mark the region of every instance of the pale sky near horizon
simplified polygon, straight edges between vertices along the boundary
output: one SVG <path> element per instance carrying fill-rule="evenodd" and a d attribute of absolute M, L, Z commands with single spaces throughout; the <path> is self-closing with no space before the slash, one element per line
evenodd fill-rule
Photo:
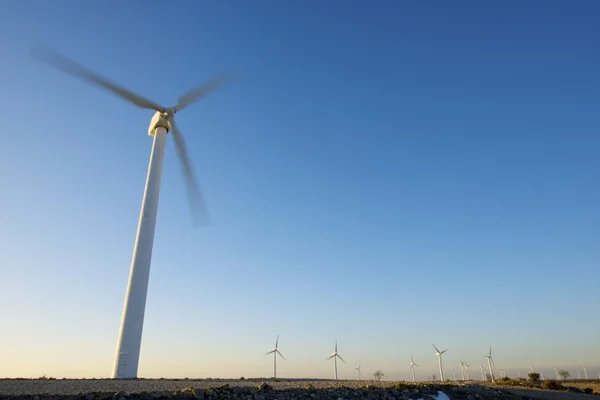
<path fill-rule="evenodd" d="M 177 115 L 206 198 L 213 225 L 197 230 L 192 228 L 172 138 L 167 143 L 139 371 L 142 377 L 270 377 L 273 359 L 266 355 L 280 334 L 280 350 L 288 360 L 277 363 L 281 377 L 331 377 L 334 341 L 348 364 L 339 363 L 340 378 L 353 378 L 360 363 L 366 376 L 381 368 L 387 379 L 408 379 L 411 353 L 419 365 L 418 377 L 438 372 L 433 344 L 450 350 L 444 355 L 447 378 L 466 359 L 475 377 L 491 344 L 497 367 L 525 374 L 530 363 L 550 373 L 552 367 L 600 371 L 600 269 L 600 2 L 501 2 L 370 2 L 182 1 L 168 5 L 137 0 L 96 2 L 24 0 L 3 3 L 3 23 L 0 27 L 0 106 L 3 112 L 3 141 L 0 150 L 0 377 L 108 377 L 111 372 L 151 143 L 146 131 L 152 114 L 31 59 L 27 53 L 38 40 L 156 102 L 171 105 L 180 94 L 222 70 L 234 70 L 240 79 Z"/>

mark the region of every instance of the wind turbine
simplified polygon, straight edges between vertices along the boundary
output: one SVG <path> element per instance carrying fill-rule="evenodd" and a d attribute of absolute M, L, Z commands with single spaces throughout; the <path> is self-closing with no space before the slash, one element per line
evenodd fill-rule
<path fill-rule="evenodd" d="M 359 366 L 353 369 L 357 370 L 357 377 L 360 382 L 361 378 L 361 364 L 359 364 Z"/>
<path fill-rule="evenodd" d="M 466 380 L 470 380 L 468 372 L 468 368 L 471 366 L 469 365 L 465 362 L 464 365 L 465 370 Z"/>
<path fill-rule="evenodd" d="M 485 375 L 485 371 L 483 365 L 480 364 L 480 368 L 482 376 L 482 380 L 485 381 L 487 380 Z"/>
<path fill-rule="evenodd" d="M 534 369 L 533 365 L 530 365 L 528 371 L 530 373 L 534 373 Z"/>
<path fill-rule="evenodd" d="M 494 364 L 491 354 L 492 348 L 490 345 L 490 349 L 488 354 L 483 356 L 486 358 L 488 362 L 488 365 L 490 373 L 491 381 L 493 382 L 495 381 L 493 372 L 492 367 L 492 365 L 493 363 L 495 368 L 495 362 Z"/>
<path fill-rule="evenodd" d="M 578 378 L 579 379 L 581 379 L 580 371 L 579 370 L 575 371 L 577 372 Z"/>
<path fill-rule="evenodd" d="M 118 85 L 50 49 L 38 44 L 31 51 L 32 57 L 53 67 L 104 89 L 141 108 L 156 111 L 150 122 L 148 133 L 153 139 L 152 147 L 133 252 L 112 375 L 113 378 L 136 378 L 137 376 L 149 276 L 161 181 L 166 135 L 171 132 L 175 143 L 187 186 L 188 196 L 195 225 L 199 222 L 198 218 L 207 214 L 202 195 L 191 167 L 183 137 L 175 123 L 175 115 L 205 95 L 219 87 L 226 81 L 223 76 L 213 78 L 203 85 L 180 96 L 176 105 L 169 107 L 165 107 Z M 169 75 L 158 79 L 170 79 Z M 108 122 L 113 123 L 108 113 Z"/>
<path fill-rule="evenodd" d="M 449 349 L 445 349 L 445 350 L 440 352 L 438 348 L 434 345 L 433 346 L 436 351 L 436 354 L 438 361 L 440 373 L 440 379 L 443 383 L 444 379 L 444 377 L 442 365 L 442 354 L 446 352 Z"/>
<path fill-rule="evenodd" d="M 411 359 L 410 370 L 411 368 L 413 382 L 416 382 L 414 369 L 415 365 L 417 368 L 418 366 L 414 361 L 413 357 L 411 354 Z"/>
<path fill-rule="evenodd" d="M 586 380 L 588 379 L 588 375 L 587 372 L 586 367 L 583 367 L 584 375 Z"/>
<path fill-rule="evenodd" d="M 453 371 L 453 380 L 456 381 L 456 373 L 454 368 Z"/>
<path fill-rule="evenodd" d="M 460 366 L 462 378 L 463 382 L 465 380 L 464 363 L 463 361 L 460 361 Z"/>
<path fill-rule="evenodd" d="M 545 380 L 543 371 L 540 371 L 540 377 L 543 382 Z"/>
<path fill-rule="evenodd" d="M 503 369 L 500 369 L 501 374 L 501 378 L 504 378 L 505 376 L 505 372 L 507 372 Z"/>
<path fill-rule="evenodd" d="M 559 380 L 559 376 L 558 371 L 556 367 L 554 367 L 554 370 L 556 375 L 556 379 Z"/>
<path fill-rule="evenodd" d="M 334 377 L 336 381 L 338 379 L 337 364 L 337 358 L 338 358 L 346 364 L 345 360 L 337 353 L 337 341 L 336 339 L 335 345 L 335 349 L 331 356 L 326 359 L 330 359 L 333 358 L 334 360 Z"/>
<path fill-rule="evenodd" d="M 273 377 L 275 380 L 277 376 L 276 373 L 276 365 L 277 355 L 278 355 L 283 359 L 285 360 L 285 358 L 278 349 L 278 343 L 279 335 L 277 335 L 276 343 L 274 348 L 270 351 L 264 355 L 273 354 Z"/>

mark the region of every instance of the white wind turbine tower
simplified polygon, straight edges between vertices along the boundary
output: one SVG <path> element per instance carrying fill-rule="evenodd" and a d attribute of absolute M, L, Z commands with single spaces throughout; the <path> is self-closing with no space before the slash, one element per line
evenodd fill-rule
<path fill-rule="evenodd" d="M 467 364 L 469 363 L 467 363 L 465 361 L 464 366 L 465 370 L 466 380 L 470 380 L 468 372 L 468 368 L 471 366 Z"/>
<path fill-rule="evenodd" d="M 545 380 L 543 371 L 540 371 L 540 377 L 543 382 Z"/>
<path fill-rule="evenodd" d="M 361 378 L 361 364 L 359 364 L 359 366 L 355 368 L 354 368 L 357 372 L 357 377 L 360 382 Z"/>
<path fill-rule="evenodd" d="M 554 367 L 555 375 L 556 375 L 556 379 L 559 380 L 559 376 L 558 371 L 556 367 Z"/>
<path fill-rule="evenodd" d="M 506 372 L 504 369 L 500 369 L 501 377 L 502 378 L 506 377 L 505 376 L 505 372 Z"/>
<path fill-rule="evenodd" d="M 442 354 L 446 352 L 449 349 L 445 349 L 445 350 L 440 352 L 438 348 L 434 345 L 433 346 L 436 351 L 436 355 L 438 360 L 440 375 L 440 379 L 443 383 L 444 379 L 444 377 L 442 363 Z"/>
<path fill-rule="evenodd" d="M 586 380 L 588 379 L 588 375 L 587 372 L 586 367 L 583 367 L 584 375 Z"/>
<path fill-rule="evenodd" d="M 482 376 L 482 380 L 485 381 L 487 380 L 485 375 L 485 371 L 483 365 L 480 364 L 480 368 Z"/>
<path fill-rule="evenodd" d="M 493 363 L 495 368 L 495 362 L 494 364 L 491 354 L 492 348 L 490 345 L 490 349 L 488 354 L 483 357 L 487 359 L 490 373 L 491 381 L 493 382 L 495 381 L 492 366 Z"/>
<path fill-rule="evenodd" d="M 336 381 L 338 379 L 337 364 L 337 358 L 338 358 L 343 362 L 346 364 L 345 360 L 337 353 L 337 341 L 336 339 L 335 345 L 335 349 L 331 356 L 326 359 L 330 359 L 333 358 L 334 360 L 334 377 Z"/>
<path fill-rule="evenodd" d="M 203 85 L 180 96 L 176 105 L 172 107 L 165 107 L 148 99 L 138 95 L 98 75 L 90 70 L 51 50 L 40 45 L 35 45 L 30 53 L 32 57 L 56 68 L 102 88 L 141 108 L 157 111 L 151 120 L 148 132 L 153 141 L 131 264 L 130 271 L 112 374 L 112 378 L 137 378 L 138 367 L 154 236 L 158 205 L 166 137 L 168 132 L 172 133 L 187 185 L 188 195 L 195 225 L 199 222 L 198 218 L 207 216 L 202 196 L 189 160 L 183 136 L 175 124 L 175 115 L 205 95 L 222 85 L 226 81 L 221 77 L 214 78 Z M 113 122 L 109 113 L 107 123 Z M 170 79 L 167 75 L 158 79 Z"/>
<path fill-rule="evenodd" d="M 581 379 L 580 371 L 579 370 L 575 371 L 577 372 L 578 378 L 579 379 Z"/>
<path fill-rule="evenodd" d="M 283 359 L 285 360 L 285 358 L 278 349 L 278 343 L 279 335 L 277 335 L 276 343 L 274 348 L 270 351 L 264 355 L 273 354 L 273 377 L 275 380 L 277 376 L 276 373 L 276 365 L 277 355 L 278 355 Z"/>
<path fill-rule="evenodd" d="M 465 380 L 464 363 L 463 361 L 460 361 L 460 366 L 462 379 L 463 381 Z"/>
<path fill-rule="evenodd" d="M 415 365 L 417 368 L 418 366 L 414 361 L 413 357 L 411 354 L 411 359 L 410 370 L 411 368 L 413 382 L 416 382 L 414 369 Z"/>

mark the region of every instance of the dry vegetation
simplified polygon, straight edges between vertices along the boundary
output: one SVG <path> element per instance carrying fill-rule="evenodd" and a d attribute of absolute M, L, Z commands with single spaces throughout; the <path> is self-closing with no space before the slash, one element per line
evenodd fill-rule
<path fill-rule="evenodd" d="M 518 378 L 514 379 L 506 378 L 497 379 L 494 384 L 489 384 L 497 387 L 514 388 L 534 389 L 553 390 L 574 392 L 596 394 L 600 394 L 600 380 L 560 380 L 548 379 L 541 381 L 538 374 L 529 374 L 532 375 L 529 379 Z"/>
<path fill-rule="evenodd" d="M 586 393 L 586 389 L 591 390 L 592 393 L 600 395 L 600 380 L 596 379 L 594 380 L 588 380 L 568 381 L 562 382 L 562 385 L 566 387 L 570 387 L 578 389 Z"/>

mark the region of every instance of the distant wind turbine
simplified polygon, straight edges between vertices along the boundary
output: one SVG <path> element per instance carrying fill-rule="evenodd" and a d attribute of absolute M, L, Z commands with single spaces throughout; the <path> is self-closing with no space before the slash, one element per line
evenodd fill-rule
<path fill-rule="evenodd" d="M 518 378 L 521 378 L 521 375 L 519 370 L 517 373 Z"/>
<path fill-rule="evenodd" d="M 480 368 L 482 376 L 482 380 L 485 381 L 487 380 L 485 375 L 485 371 L 483 365 L 480 364 Z"/>
<path fill-rule="evenodd" d="M 543 371 L 540 371 L 540 377 L 543 382 L 545 380 Z"/>
<path fill-rule="evenodd" d="M 453 380 L 456 381 L 456 372 L 454 368 L 453 371 Z"/>
<path fill-rule="evenodd" d="M 506 371 L 504 369 L 500 369 L 501 377 L 502 378 L 504 378 L 506 376 L 505 373 Z"/>
<path fill-rule="evenodd" d="M 470 365 L 467 365 L 469 364 L 465 362 L 464 364 L 466 379 L 469 380 L 470 380 L 468 372 L 468 367 L 469 369 Z"/>
<path fill-rule="evenodd" d="M 534 373 L 534 369 L 533 365 L 530 365 L 529 369 L 528 370 L 529 373 Z"/>
<path fill-rule="evenodd" d="M 336 339 L 335 345 L 335 349 L 331 356 L 326 359 L 330 359 L 333 358 L 334 360 L 334 377 L 336 381 L 338 379 L 337 362 L 337 358 L 338 358 L 346 364 L 345 360 L 337 353 L 337 341 Z"/>
<path fill-rule="evenodd" d="M 580 371 L 578 369 L 577 371 L 578 379 L 581 379 Z"/>
<path fill-rule="evenodd" d="M 463 382 L 465 380 L 464 363 L 463 361 L 460 361 L 460 366 L 462 378 Z"/>
<path fill-rule="evenodd" d="M 360 382 L 361 378 L 361 364 L 359 364 L 359 366 L 353 369 L 357 370 L 357 377 Z"/>
<path fill-rule="evenodd" d="M 276 343 L 274 348 L 270 351 L 264 355 L 273 354 L 273 377 L 275 380 L 277 376 L 276 373 L 276 365 L 277 355 L 279 354 L 280 357 L 285 360 L 285 357 L 279 352 L 278 347 L 278 343 L 279 335 L 277 335 Z"/>
<path fill-rule="evenodd" d="M 556 379 L 559 380 L 559 376 L 557 368 L 554 367 L 554 370 L 556 375 Z"/>
<path fill-rule="evenodd" d="M 586 367 L 583 367 L 584 375 L 586 380 L 588 379 L 588 375 L 587 372 Z"/>
<path fill-rule="evenodd" d="M 598 378 L 599 380 L 600 378 L 600 371 L 597 372 Z"/>
<path fill-rule="evenodd" d="M 418 366 L 414 361 L 413 357 L 411 354 L 411 359 L 410 370 L 411 368 L 413 382 L 416 382 L 414 369 L 415 365 L 417 368 Z"/>
<path fill-rule="evenodd" d="M 434 345 L 433 346 L 436 351 L 436 354 L 438 361 L 440 373 L 440 379 L 443 383 L 444 381 L 444 377 L 442 365 L 442 354 L 446 352 L 449 349 L 445 349 L 445 350 L 440 352 L 438 348 Z"/>
<path fill-rule="evenodd" d="M 492 348 L 490 345 L 490 349 L 488 354 L 483 356 L 487 359 L 490 373 L 491 381 L 493 382 L 495 381 L 492 366 L 493 363 L 495 368 L 495 363 L 494 363 L 491 355 L 492 349 Z"/>

